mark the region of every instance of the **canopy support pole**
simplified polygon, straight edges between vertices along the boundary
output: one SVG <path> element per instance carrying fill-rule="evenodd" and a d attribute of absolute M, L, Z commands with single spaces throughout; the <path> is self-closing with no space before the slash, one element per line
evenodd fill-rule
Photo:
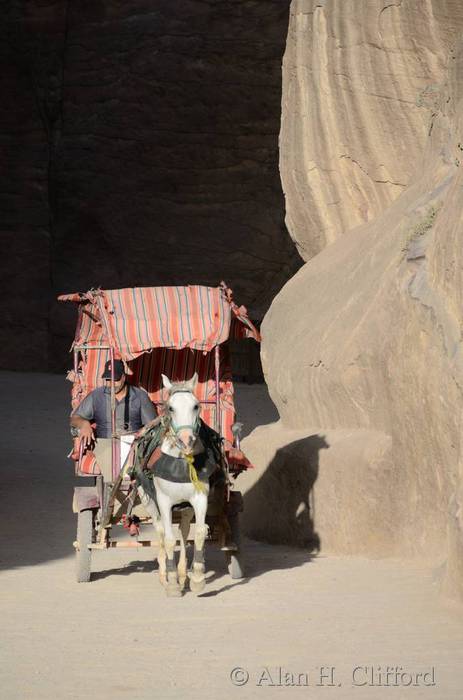
<path fill-rule="evenodd" d="M 74 383 L 77 382 L 79 365 L 78 360 L 79 349 L 75 345 L 73 348 L 73 355 L 74 377 Z M 79 439 L 79 450 L 78 459 L 75 470 L 77 476 L 80 472 L 84 449 L 84 445 L 82 439 Z"/>
<path fill-rule="evenodd" d="M 111 443 L 112 451 L 112 477 L 113 483 L 117 479 L 119 471 L 117 461 L 117 449 L 116 426 L 116 408 L 115 387 L 114 364 L 114 350 L 111 345 L 110 350 L 111 380 L 111 385 L 110 389 L 111 395 L 111 422 L 112 444 Z"/>
<path fill-rule="evenodd" d="M 221 435 L 221 423 L 220 400 L 220 352 L 219 345 L 215 345 L 215 373 L 216 395 L 216 413 L 215 428 L 218 434 Z"/>

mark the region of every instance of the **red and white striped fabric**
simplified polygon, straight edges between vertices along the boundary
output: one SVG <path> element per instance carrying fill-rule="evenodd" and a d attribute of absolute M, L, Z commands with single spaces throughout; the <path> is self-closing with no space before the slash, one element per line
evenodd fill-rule
<path fill-rule="evenodd" d="M 116 290 L 92 290 L 84 294 L 71 294 L 58 297 L 62 301 L 73 301 L 79 303 L 82 312 L 75 339 L 75 344 L 109 342 L 123 360 L 130 360 L 155 348 L 183 349 L 188 348 L 207 352 L 226 341 L 230 337 L 253 337 L 259 341 L 259 334 L 248 318 L 245 307 L 238 307 L 233 301 L 231 291 L 223 284 L 216 288 L 202 286 L 135 288 Z"/>
<path fill-rule="evenodd" d="M 67 377 L 73 382 L 72 403 L 73 409 L 94 389 L 103 384 L 101 377 L 105 363 L 110 358 L 110 351 L 93 346 L 107 345 L 113 348 L 115 357 L 124 360 L 128 371 L 128 382 L 146 389 L 152 401 L 159 405 L 164 399 L 161 374 L 165 374 L 174 382 L 189 379 L 197 371 L 199 379 L 196 393 L 201 402 L 208 401 L 202 407 L 202 419 L 212 427 L 216 425 L 215 353 L 210 352 L 219 345 L 219 358 L 221 433 L 228 441 L 233 442 L 231 430 L 235 415 L 228 347 L 224 343 L 229 338 L 252 337 L 259 341 L 260 335 L 249 319 L 245 308 L 235 305 L 230 291 L 223 282 L 220 287 L 215 288 L 200 286 L 139 288 L 116 290 L 92 290 L 86 293 L 59 296 L 59 300 L 78 302 L 79 315 L 73 347 L 88 346 L 80 350 L 77 366 Z M 91 453 L 84 457 L 80 472 L 90 474 L 98 473 L 98 468 Z"/>

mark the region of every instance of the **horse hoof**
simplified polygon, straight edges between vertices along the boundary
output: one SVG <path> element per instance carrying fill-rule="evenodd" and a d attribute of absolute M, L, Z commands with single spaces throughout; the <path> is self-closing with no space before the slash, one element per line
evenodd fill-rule
<path fill-rule="evenodd" d="M 181 597 L 182 595 L 182 591 L 179 584 L 169 583 L 168 583 L 166 587 L 166 592 L 168 597 Z"/>
<path fill-rule="evenodd" d="M 204 590 L 206 581 L 204 576 L 201 578 L 196 578 L 192 576 L 191 578 L 190 576 L 190 589 L 193 593 L 198 594 L 202 592 Z"/>

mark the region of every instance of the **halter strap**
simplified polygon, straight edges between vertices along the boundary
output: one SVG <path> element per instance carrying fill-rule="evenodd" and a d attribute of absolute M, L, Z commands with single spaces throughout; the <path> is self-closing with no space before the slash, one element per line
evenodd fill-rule
<path fill-rule="evenodd" d="M 199 432 L 200 424 L 199 412 L 196 418 L 194 424 L 188 424 L 176 426 L 173 420 L 169 418 L 169 423 L 170 427 L 176 435 L 181 429 L 191 429 L 196 436 Z M 188 389 L 174 389 L 170 394 L 171 397 L 177 393 L 188 393 L 193 395 L 192 391 Z"/>
<path fill-rule="evenodd" d="M 172 421 L 171 420 L 171 424 L 175 432 L 179 432 L 182 429 L 186 429 L 190 428 L 193 430 L 195 430 L 196 426 L 196 422 L 195 425 L 188 424 L 176 426 L 174 426 Z"/>
<path fill-rule="evenodd" d="M 199 420 L 199 415 L 196 419 L 194 424 L 188 424 L 176 426 L 171 418 L 170 422 L 170 426 L 176 435 L 181 429 L 191 429 L 195 435 L 199 432 L 200 421 Z"/>

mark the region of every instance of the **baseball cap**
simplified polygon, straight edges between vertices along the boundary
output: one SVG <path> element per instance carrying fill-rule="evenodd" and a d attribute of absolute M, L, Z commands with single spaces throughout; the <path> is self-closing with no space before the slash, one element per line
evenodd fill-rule
<path fill-rule="evenodd" d="M 119 380 L 125 372 L 124 363 L 120 360 L 114 360 L 114 379 Z M 102 379 L 111 379 L 111 360 L 108 360 L 105 364 L 104 372 L 102 375 Z"/>

